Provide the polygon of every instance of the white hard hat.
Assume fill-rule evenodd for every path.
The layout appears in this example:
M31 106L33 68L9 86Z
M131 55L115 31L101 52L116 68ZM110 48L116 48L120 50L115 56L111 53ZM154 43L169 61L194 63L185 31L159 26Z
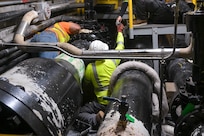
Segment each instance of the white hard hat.
M89 47L89 50L94 51L100 51L105 50L109 50L109 46L105 43L99 40L95 40L93 41L92 41Z

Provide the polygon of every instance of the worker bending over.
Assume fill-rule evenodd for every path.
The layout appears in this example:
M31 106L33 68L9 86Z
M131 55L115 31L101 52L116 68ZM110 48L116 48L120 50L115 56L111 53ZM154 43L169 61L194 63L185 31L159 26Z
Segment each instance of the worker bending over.
M31 40L31 42L40 42L53 43L58 42L63 43L67 43L70 39L70 35L79 33L79 32L81 29L80 25L72 22L60 22L56 23L50 27L39 33L35 35L34 36ZM60 53L57 51L47 51L43 52L41 52L38 54L33 55L36 56L46 58L55 58Z
M120 59L100 59L88 64L85 71L84 80L84 84L87 88L90 84L92 85L94 89L94 93L96 97L96 100L86 103L81 109L77 118L88 123L92 126L93 129L98 129L99 126L104 116L104 112L105 108L108 103L108 101L107 100L103 100L103 97L106 97L111 95L110 91L108 90L110 79L112 74L116 68L120 63ZM115 49L116 50L123 50L124 48L124 39L122 31L124 27L122 23L117 26L118 35L117 33L117 41L116 39L117 45ZM105 43L101 41L97 40L94 40L90 45L88 50L97 51L109 50L109 46Z

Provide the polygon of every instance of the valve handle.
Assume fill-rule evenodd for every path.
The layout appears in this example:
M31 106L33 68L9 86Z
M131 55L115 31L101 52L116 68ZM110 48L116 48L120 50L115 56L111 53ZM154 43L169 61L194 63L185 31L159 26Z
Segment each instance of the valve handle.
M113 97L103 97L104 100L112 101L121 103L121 100L118 99Z

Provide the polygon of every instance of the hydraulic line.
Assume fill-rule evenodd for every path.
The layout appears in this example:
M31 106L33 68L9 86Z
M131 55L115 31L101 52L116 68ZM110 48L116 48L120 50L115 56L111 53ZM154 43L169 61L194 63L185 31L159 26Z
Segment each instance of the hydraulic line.
M30 25L30 27L29 27L25 30L25 34L24 32L25 37L30 36L36 33L37 32L41 31L57 22L62 21L79 21L83 18L81 17L69 16L63 15L59 15L61 16L57 16L52 18L45 21L42 21L40 24L36 25Z
M10 54L13 53L19 49L16 47L12 47L10 48L4 49L0 51L0 58L1 58Z
M13 53L9 55L4 57L1 59L0 60L0 66L1 66L8 63L8 62L13 60L13 59L17 58L21 55L25 53L21 50L18 50Z
M20 56L21 57L16 58L12 61L10 62L6 65L1 66L0 69L0 73L2 73L9 69L13 67L20 62L28 58L29 54L27 53Z

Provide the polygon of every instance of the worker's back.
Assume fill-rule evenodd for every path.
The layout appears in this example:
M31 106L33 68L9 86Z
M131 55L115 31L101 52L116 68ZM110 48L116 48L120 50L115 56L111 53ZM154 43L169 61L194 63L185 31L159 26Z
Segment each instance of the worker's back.
M110 96L110 93L108 89L110 80L112 74L116 68L120 63L120 59L103 59L99 60L94 61L96 62L90 63L88 64L85 73L84 80L85 84L92 84L94 88L94 92L97 98L97 100L100 104L107 105L108 103L108 101L107 100L103 100L103 97ZM98 40L96 40L92 42L89 48L89 50L100 51L109 49L108 45ZM121 30L120 32L118 32L116 43L117 43L116 50L123 50L124 48L124 38ZM119 29L123 29L124 26L122 25L123 26Z

